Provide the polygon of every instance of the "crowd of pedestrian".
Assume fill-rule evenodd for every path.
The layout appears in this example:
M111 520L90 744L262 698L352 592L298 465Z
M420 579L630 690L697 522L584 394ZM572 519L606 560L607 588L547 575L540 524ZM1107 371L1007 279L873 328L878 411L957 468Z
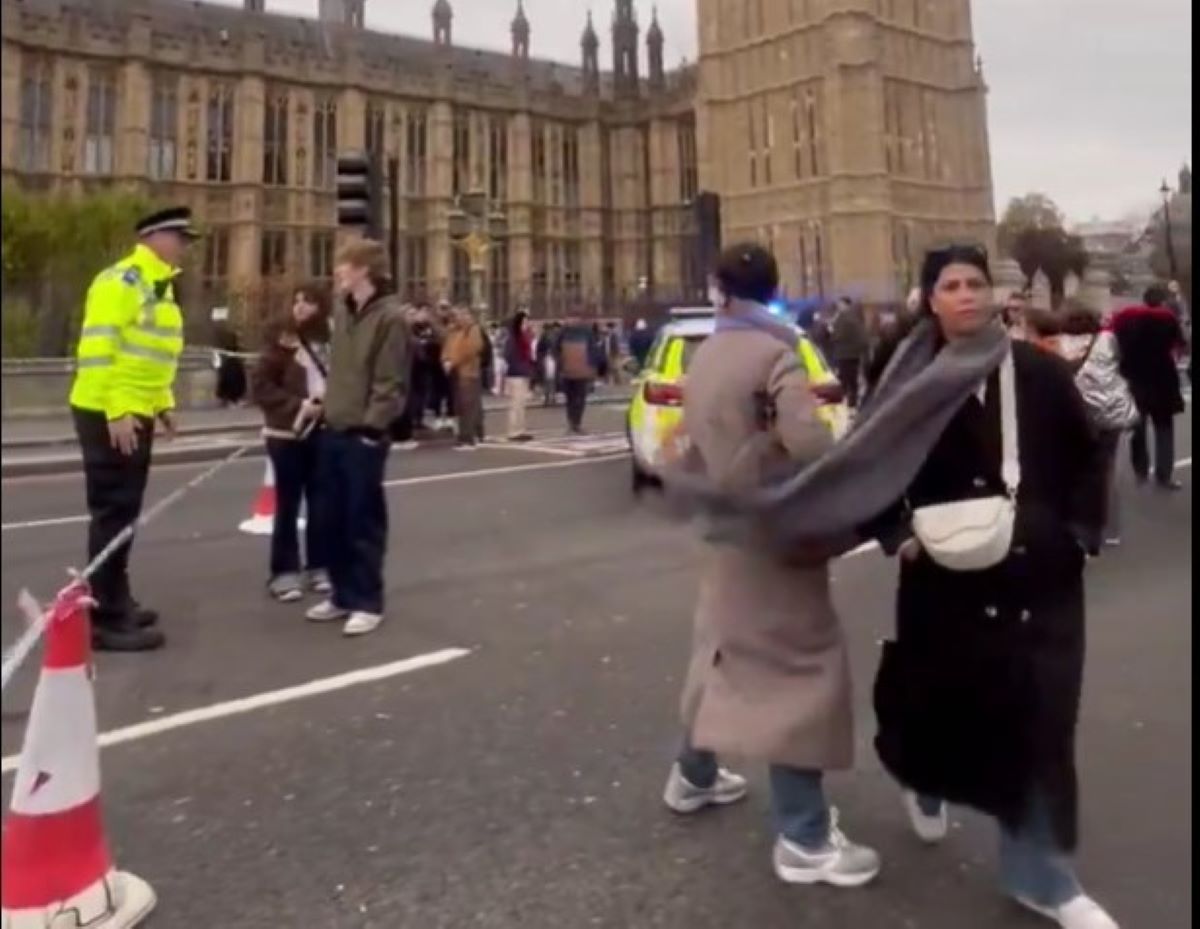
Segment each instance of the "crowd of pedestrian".
M849 433L837 441L821 419L791 323L771 310L780 284L776 258L757 245L725 250L713 275L716 330L694 353L684 388L683 445L666 472L667 485L704 515L706 544L692 650L681 702L682 746L668 773L663 802L680 815L742 800L748 781L719 763L728 753L769 765L776 875L787 883L860 887L883 867L879 853L846 837L827 792L825 774L854 765L852 666L831 592L830 560L871 540L900 563L894 628L874 675L875 746L919 841L935 845L946 837L951 802L981 811L997 824L1002 888L1014 901L1068 929L1115 929L1117 923L1082 889L1072 857L1079 843L1076 738L1086 653L1084 577L1088 559L1120 540L1115 468L1126 434L1137 481L1174 492L1174 417L1184 411L1178 366L1185 331L1167 288L1151 287L1140 304L1103 316L1074 299L1053 314L1033 307L1023 292L994 307L988 256L965 243L931 250L922 264L919 290L871 336L862 309L846 299L814 320L809 332L833 359L857 418ZM268 564L268 594L288 604L312 592L325 598L305 612L312 622L340 622L345 636L371 633L383 622L388 516L383 477L392 440L411 441L429 417L436 429L454 421L456 448L471 451L483 438L483 395L494 389L508 396L508 439L528 441L526 407L536 386L548 406L564 395L568 431L581 434L588 396L599 379L621 380L620 333L576 318L535 328L523 310L492 329L467 307L405 305L394 292L384 247L362 239L344 246L335 259L333 297L314 285L297 288L290 309L270 321L249 381L276 481L277 506ZM183 337L171 282L194 232L186 209L146 217L134 253L100 275L89 292L71 404L83 451L93 556L139 515L156 424L174 431L172 381ZM94 576L96 645L141 651L164 644L155 616L129 591L126 544ZM638 320L628 344L636 365L645 365L654 333ZM301 551L301 508L308 518Z

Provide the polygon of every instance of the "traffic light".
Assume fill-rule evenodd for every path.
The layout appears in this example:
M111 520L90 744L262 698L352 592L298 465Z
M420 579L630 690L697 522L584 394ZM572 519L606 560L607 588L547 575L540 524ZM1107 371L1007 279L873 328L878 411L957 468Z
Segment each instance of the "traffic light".
M363 153L351 153L339 157L337 161L337 222L339 226L359 229L369 238L377 239L381 238L383 201L382 174L376 160Z

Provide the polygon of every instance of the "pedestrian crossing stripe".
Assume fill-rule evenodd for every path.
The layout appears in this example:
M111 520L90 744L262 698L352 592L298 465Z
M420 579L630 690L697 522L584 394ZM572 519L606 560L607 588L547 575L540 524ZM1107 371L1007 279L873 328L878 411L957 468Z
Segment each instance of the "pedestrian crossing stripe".
M602 456L629 451L628 439L624 431L607 433L579 435L557 435L537 436L529 442L517 443L484 443L489 448L503 448L581 458Z

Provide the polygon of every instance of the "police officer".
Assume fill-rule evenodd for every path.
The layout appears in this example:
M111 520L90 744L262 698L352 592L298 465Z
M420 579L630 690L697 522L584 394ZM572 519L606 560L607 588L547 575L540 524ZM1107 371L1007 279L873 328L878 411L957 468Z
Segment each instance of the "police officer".
M174 293L174 282L188 246L198 237L188 208L163 209L137 223L138 243L130 254L99 274L89 288L77 352L77 371L69 400L84 462L87 504L91 518L87 542L90 561L120 532L139 517L150 466L152 443L157 422L169 439L175 430L172 387L183 343L182 314ZM91 579L98 605L93 614L93 643L98 650L141 651L159 648L166 642L154 612L140 606L131 594L128 576L129 543L113 554Z

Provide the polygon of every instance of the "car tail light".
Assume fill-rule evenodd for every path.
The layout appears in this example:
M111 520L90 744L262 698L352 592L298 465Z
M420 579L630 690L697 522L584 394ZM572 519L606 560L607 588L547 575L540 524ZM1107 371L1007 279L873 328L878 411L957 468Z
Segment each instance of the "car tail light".
M844 402L845 396L845 391L842 385L836 379L811 386L811 389L819 405L838 405Z
M683 390L681 386L674 384L667 384L650 381L645 384L643 394L646 403L654 406L681 407L683 403Z

